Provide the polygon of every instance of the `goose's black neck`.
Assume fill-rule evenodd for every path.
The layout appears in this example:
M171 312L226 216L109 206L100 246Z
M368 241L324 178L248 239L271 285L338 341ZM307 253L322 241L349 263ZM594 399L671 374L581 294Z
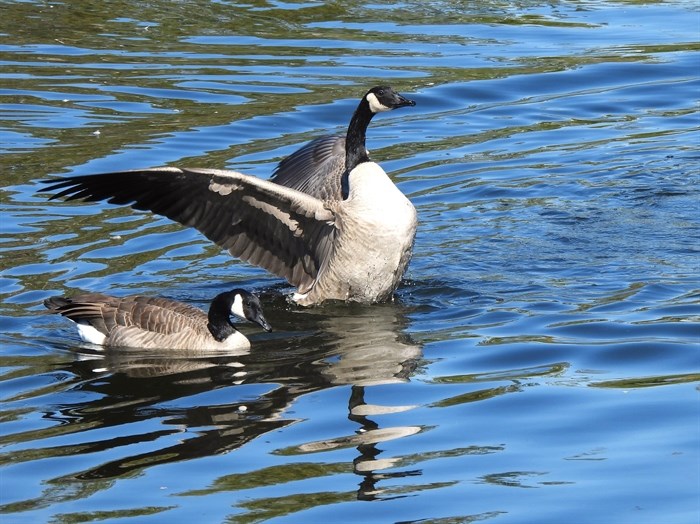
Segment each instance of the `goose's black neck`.
M345 146L346 153L345 164L345 170L341 179L341 190L343 199L347 199L349 195L349 173L361 163L370 161L368 152L365 145L366 139L366 131L369 124L375 113L371 110L367 98L363 97L352 117L347 132Z
M222 293L214 298L210 306L208 313L208 322L207 326L210 332L216 341L221 342L230 336L235 333L236 329L231 322L230 317L230 303L226 298L227 293Z
M369 161L369 156L365 145L366 139L366 131L375 113L371 110L367 98L363 97L353 115L349 125L346 137L346 170L348 173L358 165L363 162Z

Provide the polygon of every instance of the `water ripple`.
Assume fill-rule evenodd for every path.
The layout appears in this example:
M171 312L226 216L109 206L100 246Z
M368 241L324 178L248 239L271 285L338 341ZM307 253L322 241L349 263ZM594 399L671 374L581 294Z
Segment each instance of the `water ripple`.
M265 1L177 3L156 0L137 7L127 1L96 7L89 3L3 2L4 33L0 37L0 160L5 183L1 193L0 325L2 404L0 415L1 514L10 519L52 522L137 518L141 520L304 521L429 522L444 523L492 520L559 522L570 520L573 507L580 522L697 522L699 345L700 337L698 258L700 184L697 7L688 2L580 3L409 1L391 4ZM47 201L39 181L48 177L174 164L235 169L266 178L279 160L313 137L329 132L342 134L359 97L369 85L390 83L417 101L416 107L377 116L368 131L368 149L418 208L420 225L411 266L393 302L371 307L335 304L313 309L294 308L288 301L289 285L231 258L196 233L146 213L106 204ZM242 326L253 342L252 351L228 355L100 350L83 344L65 319L41 314L45 297L79 290L164 295L203 307L218 290L240 285L259 293L275 331L267 334Z

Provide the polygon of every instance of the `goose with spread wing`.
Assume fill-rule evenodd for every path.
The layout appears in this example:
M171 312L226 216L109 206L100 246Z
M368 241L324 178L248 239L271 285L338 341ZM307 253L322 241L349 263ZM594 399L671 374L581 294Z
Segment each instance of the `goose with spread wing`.
M79 294L73 297L54 296L43 301L48 313L60 314L75 323L82 340L89 343L110 347L151 348L190 350L248 350L251 342L231 323L230 315L256 323L268 332L272 329L263 314L261 305L257 296L240 288L218 294L212 301L208 313L188 304L160 297L137 295L115 297L98 293Z
M386 86L369 89L353 116L344 143L344 165L338 169L338 148L331 154L314 154L315 146L305 146L277 171L276 180L266 180L229 170L165 167L70 177L52 184L41 191L59 191L50 198L80 199L130 205L134 209L151 211L198 230L234 256L284 278L297 289L292 300L301 305L311 305L334 299L370 303L388 299L397 287L410 259L417 225L416 209L378 165L370 160L365 144L365 131L373 113L416 104Z

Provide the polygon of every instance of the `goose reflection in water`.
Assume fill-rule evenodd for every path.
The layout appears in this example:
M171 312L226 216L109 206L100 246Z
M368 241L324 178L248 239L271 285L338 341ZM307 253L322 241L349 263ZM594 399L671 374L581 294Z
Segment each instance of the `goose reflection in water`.
M389 413L407 410L411 406L375 406L364 402L365 387L408 381L422 358L421 348L405 332L408 322L405 309L398 303L368 306L339 304L309 310L291 309L283 296L265 297L267 317L277 328L272 334L251 333L253 350L234 354L207 354L187 352L155 354L151 351L108 351L100 358L82 351L68 370L81 378L71 388L90 395L91 401L59 406L50 416L73 424L76 432L85 432L86 441L93 429L131 425L136 422L156 424L156 428L135 434L125 431L115 439L85 442L79 446L83 454L132 445L141 452L141 443L160 439L174 444L136 454L122 453L120 458L74 474L70 478L108 479L118 477L156 465L231 452L269 432L280 429L297 421L288 414L291 405L302 395L338 386L350 386L349 412L344 416L359 425L356 434L326 442L327 449L342 445L357 447L359 454L351 468L363 478L358 496L365 498L374 490L375 471L395 464L391 459L377 460L379 442L418 433L419 427L381 428L369 418L372 414ZM310 443L291 451L291 455L320 451L318 443ZM205 394L193 405L186 398Z

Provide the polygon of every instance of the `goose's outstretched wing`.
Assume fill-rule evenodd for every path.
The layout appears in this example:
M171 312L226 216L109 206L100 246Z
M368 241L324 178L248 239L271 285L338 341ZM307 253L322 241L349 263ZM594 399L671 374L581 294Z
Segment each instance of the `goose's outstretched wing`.
M148 210L200 231L208 238L237 257L286 279L303 293L312 285L324 261L331 252L335 232L334 215L321 200L299 191L251 176L226 170L163 167L66 178L59 181L47 181L50 185L40 191L58 191L51 198L81 199L88 201L106 201L113 204L128 205L135 209Z
M298 190L323 200L342 200L341 180L345 167L346 154L345 137L330 135L325 135L312 140L290 155L282 160L275 169L270 180L277 184Z

